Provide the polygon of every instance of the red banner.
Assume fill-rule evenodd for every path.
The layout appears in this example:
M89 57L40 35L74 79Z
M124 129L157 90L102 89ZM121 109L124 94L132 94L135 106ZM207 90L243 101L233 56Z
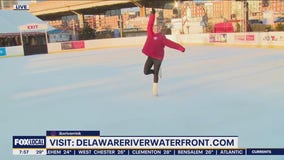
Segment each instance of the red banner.
M70 42L65 42L61 43L61 46L62 50L75 49L85 48L85 46L84 41L72 41Z
M84 41L73 41L71 42L72 46L72 49L76 49L85 48Z

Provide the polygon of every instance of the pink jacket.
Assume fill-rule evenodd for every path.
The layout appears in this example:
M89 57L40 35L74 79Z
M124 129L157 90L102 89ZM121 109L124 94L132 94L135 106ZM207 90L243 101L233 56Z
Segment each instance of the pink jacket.
M183 52L185 51L185 48L179 44L172 41L166 38L165 35L164 35L160 33L154 33L153 31L153 27L155 19L155 15L154 14L150 14L149 21L148 20L147 35L148 33L147 39L142 50L142 52L146 55L159 60L163 60L164 56L164 47L166 46L171 48L176 49Z

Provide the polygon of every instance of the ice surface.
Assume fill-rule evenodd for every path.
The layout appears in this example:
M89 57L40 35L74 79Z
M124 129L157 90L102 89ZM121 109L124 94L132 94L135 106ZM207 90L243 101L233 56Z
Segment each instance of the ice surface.
M0 59L0 103L1 107L0 120L1 127L0 142L0 160L31 160L36 159L47 160L60 159L64 160L113 159L159 159L164 160L177 159L181 160L188 159L231 159L284 160L283 156L214 156L210 157L194 156L74 156L12 156L12 136L23 135L45 135L45 130L100 130L103 136L173 136L234 135L239 136L239 147L244 148L284 148L284 115L284 52L280 49L250 48L210 46L186 46L186 52L182 53L171 49L166 49L166 55L162 64L163 70L163 76L159 83L159 97L152 96L152 75L147 76L143 74L143 66L146 59L139 47L81 51L53 54Z

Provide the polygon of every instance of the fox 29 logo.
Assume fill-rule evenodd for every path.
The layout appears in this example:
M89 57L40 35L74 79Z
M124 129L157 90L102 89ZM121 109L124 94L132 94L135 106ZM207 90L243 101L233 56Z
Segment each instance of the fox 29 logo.
M46 137L44 136L13 136L13 148L46 148Z

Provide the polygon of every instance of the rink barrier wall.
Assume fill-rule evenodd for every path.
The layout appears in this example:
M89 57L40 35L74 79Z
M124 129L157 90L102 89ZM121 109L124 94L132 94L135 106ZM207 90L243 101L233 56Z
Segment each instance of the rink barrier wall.
M242 46L255 47L284 48L284 32L248 32L246 33L220 33L198 34L194 34L172 35L167 35L167 38L184 45L192 45L196 44L201 45L231 45ZM134 46L142 48L147 36L141 36L139 37L125 37L121 38L101 39L90 40L80 41L60 42L56 43L48 43L48 53L61 53L71 51L98 49L113 48ZM13 47L1 47L1 52L0 57L20 56L24 56L23 46L15 46Z
M22 46L15 46L11 47L2 47L5 48L6 52L5 56L8 57L20 56L24 56L24 51Z

